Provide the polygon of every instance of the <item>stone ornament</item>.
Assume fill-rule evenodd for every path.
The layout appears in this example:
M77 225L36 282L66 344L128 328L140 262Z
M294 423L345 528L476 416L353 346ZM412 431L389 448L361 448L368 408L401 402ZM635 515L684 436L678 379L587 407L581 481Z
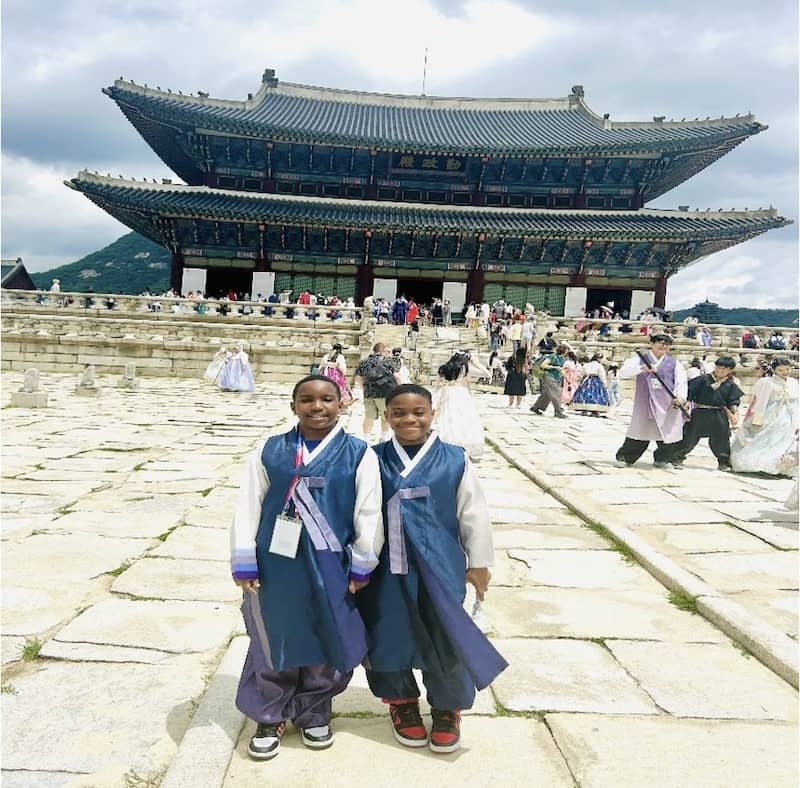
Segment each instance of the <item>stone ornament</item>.
M31 368L25 371L22 387L17 391L12 393L11 407L36 408L48 407L48 393L39 391L40 375L39 369Z

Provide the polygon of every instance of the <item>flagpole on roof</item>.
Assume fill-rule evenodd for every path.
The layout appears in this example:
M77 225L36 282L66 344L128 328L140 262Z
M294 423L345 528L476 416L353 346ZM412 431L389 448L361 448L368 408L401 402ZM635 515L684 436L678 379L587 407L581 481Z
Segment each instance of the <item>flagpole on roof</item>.
M421 95L425 97L426 80L427 66L428 48L426 45L424 55L423 71L422 90Z

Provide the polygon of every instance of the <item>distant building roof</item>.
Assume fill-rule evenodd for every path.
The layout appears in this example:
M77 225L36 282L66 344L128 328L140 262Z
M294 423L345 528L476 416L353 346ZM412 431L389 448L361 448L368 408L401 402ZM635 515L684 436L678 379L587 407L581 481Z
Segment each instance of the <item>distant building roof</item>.
M20 257L15 259L3 259L0 263L0 287L8 289L22 289L33 290L38 289L26 269Z
M504 154L622 153L640 151L690 151L715 147L715 159L744 139L767 128L750 114L716 119L668 121L661 117L647 122L618 122L592 112L584 102L582 86L575 86L568 97L542 99L429 97L358 92L279 82L268 69L258 93L246 101L215 100L204 93L196 97L150 88L120 79L103 91L115 101L146 138L154 133L152 121L172 122L195 128L248 136L312 142L449 153Z

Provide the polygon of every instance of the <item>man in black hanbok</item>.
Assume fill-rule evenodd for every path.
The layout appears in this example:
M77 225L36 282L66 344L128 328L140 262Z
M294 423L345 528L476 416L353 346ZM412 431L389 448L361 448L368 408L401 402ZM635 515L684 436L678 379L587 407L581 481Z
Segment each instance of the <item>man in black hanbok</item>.
M709 447L717 459L720 470L731 470L730 461L730 438L731 426L735 427L737 420L737 410L743 393L733 377L735 362L732 357L724 356L717 359L712 373L697 376L689 382L687 400L693 404L691 419L684 426L682 439L676 446L670 458L674 467L681 467L684 459L695 447L701 438L708 437Z

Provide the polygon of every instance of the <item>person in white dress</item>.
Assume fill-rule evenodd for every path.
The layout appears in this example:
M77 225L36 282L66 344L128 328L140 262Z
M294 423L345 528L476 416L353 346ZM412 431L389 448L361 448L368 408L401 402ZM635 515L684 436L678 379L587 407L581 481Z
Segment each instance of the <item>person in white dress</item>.
M434 395L434 407L435 413L433 425L442 441L462 446L472 460L478 460L484 452L484 434L478 413L468 388L468 378L470 371L470 358L468 354L458 351L444 364L439 368L439 386Z
M772 475L793 475L791 456L796 454L798 427L798 381L792 374L791 361L779 357L772 362L773 375L761 378L754 387L753 398L740 428L736 431L731 446L731 464L735 472L760 472Z
M251 392L255 391L254 377L248 355L241 345L235 345L233 354L227 360L220 376L217 381L217 386L224 391Z
M223 345L216 353L203 374L203 381L211 384L215 383L230 355L229 351Z

